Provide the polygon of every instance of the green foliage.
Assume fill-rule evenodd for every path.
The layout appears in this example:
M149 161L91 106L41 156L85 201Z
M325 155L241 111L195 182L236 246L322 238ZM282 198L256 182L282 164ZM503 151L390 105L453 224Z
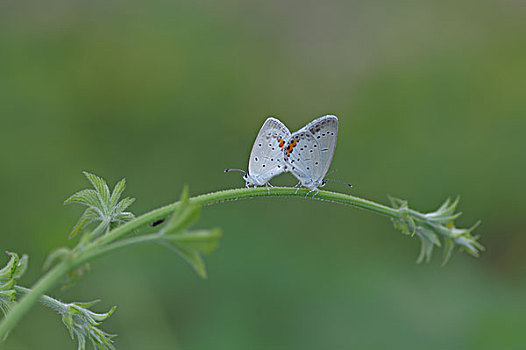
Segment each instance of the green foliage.
M5 316L13 305L16 299L15 282L26 272L28 261L28 256L24 254L21 259L16 253L6 252L10 257L9 262L0 271L0 309Z
M77 338L79 350L84 350L86 347L86 338L89 339L92 344L94 349L107 350L114 349L112 338L116 335L109 334L96 327L112 315L116 307L112 307L107 313L94 313L88 309L99 301L92 301L94 302L82 303L76 302L64 305L64 307L59 311L62 315L62 320L68 330L72 339Z
M186 230L198 220L200 213L200 206L190 201L187 187L185 187L182 193L178 208L170 218L163 226L159 232L161 243L178 253L187 263L189 263L199 276L203 278L207 276L205 264L201 255L204 253L209 253L215 250L218 245L218 241L221 236L221 232L219 229L190 231Z
M75 264L75 262L84 259L84 254L96 254L100 252L107 252L136 243L142 243L151 241L160 243L175 251L192 266L199 276L206 277L206 268L201 254L209 253L216 249L221 232L217 229L188 231L188 228L198 220L200 213L200 205L191 202L188 193L188 188L184 188L179 204L165 224L154 234L127 238L123 235L105 243L101 240L92 240L101 235L110 237L117 226L133 219L134 215L130 212L125 211L135 200L129 197L119 200L125 188L125 179L118 182L111 193L104 179L92 174L84 172L94 189L87 189L79 191L66 200L65 204L78 203L88 207L77 222L70 236L74 236L92 222L101 222L98 226L91 231L87 232L75 248L71 249L64 247L57 249L48 256L44 265L44 269L48 269L54 262ZM66 304L44 295L41 301L61 314L63 322L68 329L72 338L76 338L78 342L78 349L85 349L88 338L95 349L105 350L114 349L112 341L113 336L98 328L101 322L107 319L114 311L115 307L106 313L98 314L88 309L95 303L81 303L77 302ZM67 285L70 285L82 275L83 267L69 269ZM13 294L15 289L11 288Z
M105 180L97 176L87 172L83 172L92 185L94 189L88 189L82 190L74 194L64 201L65 205L75 203L87 206L87 208L81 216L71 232L69 237L73 237L91 223L98 221L105 224L103 229L108 230L112 224L121 224L131 220L135 217L131 212L124 211L136 200L133 198L127 197L119 201L120 198L125 188L126 182L124 178L116 184L111 194L108 186ZM95 236L101 233L96 233Z
M294 188L273 188L271 195L266 188L235 189L210 193L190 198L188 188L184 188L179 201L145 214L136 219L132 213L124 211L134 202L133 198L120 199L125 187L125 180L118 181L111 193L103 178L84 172L94 188L79 191L66 200L65 204L76 203L88 206L71 233L74 235L91 223L97 221L99 225L86 233L74 249L60 248L49 255L44 267L49 267L55 260L60 262L35 284L34 290L15 285L17 280L24 272L27 266L27 255L20 259L12 252L10 262L0 272L0 306L6 317L0 325L0 336L5 336L9 330L37 299L59 313L72 338L76 338L79 350L84 350L88 339L96 350L113 350L113 335L103 332L98 326L114 312L115 306L105 313L95 313L89 309L96 303L64 303L43 294L67 276L73 281L81 276L82 268L89 261L118 249L135 244L154 242L167 246L178 254L203 278L207 277L205 264L202 255L215 251L222 232L218 229L207 229L189 230L199 220L201 205L259 196L297 196L305 198L304 193ZM434 246L442 247L441 236L444 243L444 264L450 257L456 245L476 257L483 248L471 234L477 225L467 229L456 228L453 221L461 215L455 211L459 199L452 203L448 200L435 212L421 213L409 208L407 201L391 198L392 208L353 196L319 190L315 198L361 208L390 217L397 229L408 235L418 235L422 243L422 247L418 262L430 260ZM157 232L130 236L140 229L163 217L169 217ZM14 304L17 293L28 294L20 303Z
M66 304L59 301L48 296L43 296L40 301L45 305L53 309L62 315L62 319L71 334L72 338L77 337L79 350L85 350L86 338L90 340L94 349L107 350L114 349L112 342L112 336L104 332L97 327L113 313L115 306L109 312L100 314L88 310L97 302L83 303L74 303ZM20 278L27 269L28 261L28 255L23 255L21 259L16 253L7 252L11 258L4 268L0 269L0 308L6 316L16 300L17 294L27 294L30 290L16 286L16 280Z
M456 246L474 256L478 258L480 251L485 249L477 240L479 236L472 236L472 232L478 227L480 221L468 229L462 229L455 227L454 222L462 213L455 211L459 201L459 197L452 203L449 198L435 211L423 214L410 209L408 205L407 201L396 198L389 197L394 208L398 210L399 216L391 219L396 229L400 230L402 233L413 236L416 234L421 239L421 252L416 262L420 263L423 261L429 262L432 256L433 248L442 246L439 236L443 237L445 244L443 258L443 266L447 263L451 257L453 251Z

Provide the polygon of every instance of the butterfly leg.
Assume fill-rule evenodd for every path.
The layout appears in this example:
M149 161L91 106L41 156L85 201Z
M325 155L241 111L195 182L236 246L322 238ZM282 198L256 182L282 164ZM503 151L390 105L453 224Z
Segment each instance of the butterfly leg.
M299 182L293 187L297 188L295 192L296 195L297 193L301 187L301 181Z
M319 189L315 188L311 190L305 195L305 198L307 198L309 194L315 191L314 195L312 196L313 198L319 193Z

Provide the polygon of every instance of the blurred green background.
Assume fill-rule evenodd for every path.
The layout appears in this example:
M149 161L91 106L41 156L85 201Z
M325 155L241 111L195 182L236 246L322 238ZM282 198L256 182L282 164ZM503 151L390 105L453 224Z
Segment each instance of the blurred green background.
M415 265L420 242L394 230L389 220L356 209L300 199L262 199L222 204L204 209L198 227L221 227L224 233L219 250L207 257L209 279L201 280L175 254L159 246L138 246L92 262L90 272L70 290L52 290L51 295L67 301L102 300L98 312L117 304L118 310L102 327L117 335L116 346L122 349L526 349L526 271L524 221L526 156L526 5L521 1L210 1L8 1L0 2L0 189L1 249L30 254L30 268L21 283L30 286L41 273L42 260L57 246L74 245L66 237L83 209L61 205L65 197L89 185L80 171L89 170L113 183L125 176L129 182L126 194L138 198L132 209L137 215L177 199L184 184L188 184L192 195L245 185L239 174L223 174L224 167L246 167L253 139L266 116L277 116L294 131L318 116L331 113L340 117L340 134L332 168L339 170L331 177L354 184L352 194L385 203L387 193L407 200L417 210L434 210L446 197L461 195L459 226L468 226L482 218L478 232L487 251L478 259L456 252L447 267L441 267L440 250L430 264ZM18 325L4 345L6 349L76 349L58 315L38 306ZM297 183L289 173L275 180L274 184L291 185ZM326 188L345 193L346 187L332 182Z

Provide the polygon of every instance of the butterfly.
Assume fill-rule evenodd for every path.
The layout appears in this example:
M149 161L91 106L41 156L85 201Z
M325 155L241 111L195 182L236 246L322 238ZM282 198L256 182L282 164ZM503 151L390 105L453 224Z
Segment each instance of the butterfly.
M285 145L289 139L291 134L288 128L282 122L275 118L269 117L263 124L256 138L251 151L249 160L248 171L246 172L240 169L226 169L225 172L238 171L244 173L243 178L246 183L246 187L253 186L269 186L269 180L275 176L287 171L287 165L285 161L284 152Z
M325 177L332 161L336 144L338 131L338 118L333 115L327 115L322 117L315 119L299 130L291 134L284 150L284 157L287 164L287 169L299 180L299 184L312 190L307 194L314 191L319 192L318 188L324 186L326 182Z
M253 145L249 160L248 172L240 169L226 169L225 172L234 171L244 172L243 178L246 182L246 186L269 186L270 179L284 172L291 172L299 181L297 186L301 185L312 190L308 194L313 191L319 191L319 187L324 186L326 182L324 178L331 164L336 144L338 129L338 118L333 115L327 115L314 120L299 130L291 134L287 127L279 120L271 117L266 120L260 130Z

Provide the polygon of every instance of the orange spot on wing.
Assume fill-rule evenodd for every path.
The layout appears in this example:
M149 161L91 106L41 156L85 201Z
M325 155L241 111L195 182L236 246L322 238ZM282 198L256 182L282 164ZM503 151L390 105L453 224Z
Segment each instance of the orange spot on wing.
M293 148L297 146L297 144L299 141L299 139L295 139L290 142L285 150L290 154L292 152Z

